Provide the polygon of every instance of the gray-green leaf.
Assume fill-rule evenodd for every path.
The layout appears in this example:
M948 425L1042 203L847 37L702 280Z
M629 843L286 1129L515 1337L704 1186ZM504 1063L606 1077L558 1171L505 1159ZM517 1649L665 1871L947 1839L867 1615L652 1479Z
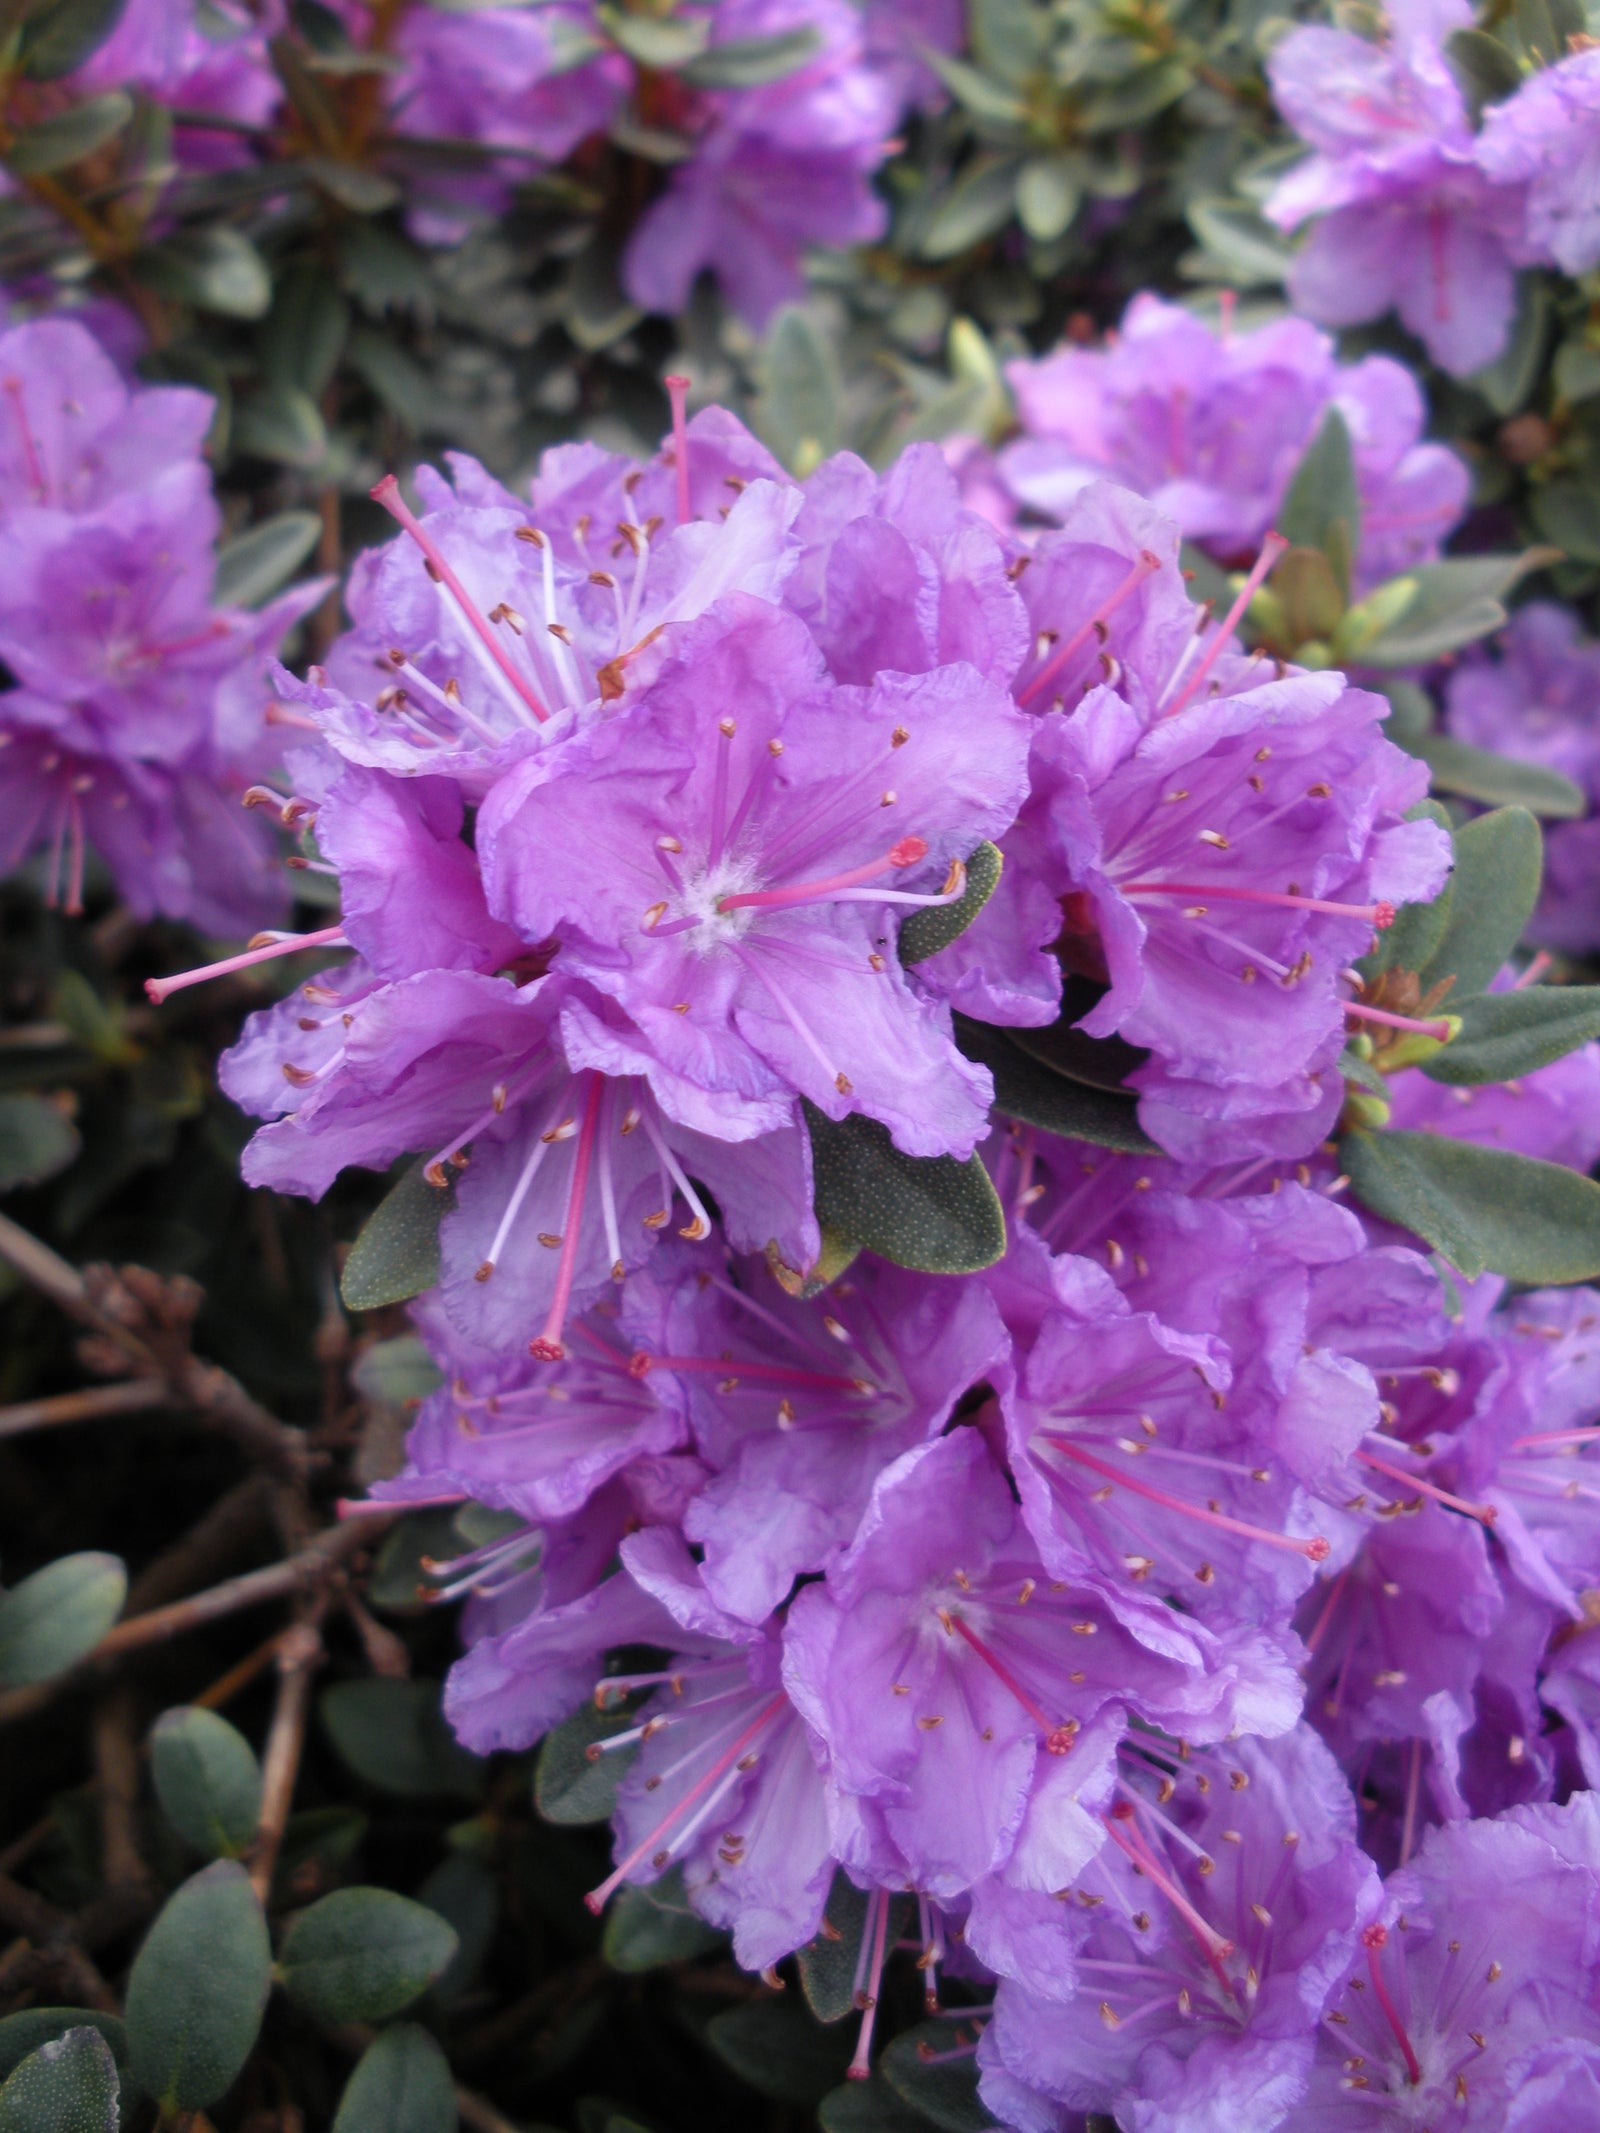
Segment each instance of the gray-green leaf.
M1332 567L1342 595L1348 600L1352 559L1360 540L1361 506L1348 427L1337 406L1330 406L1316 435L1299 464L1275 521L1278 530L1294 545L1320 550Z
M1046 1066L1020 1049L1005 1030L958 1015L954 1017L956 1040L965 1055L990 1069L995 1085L994 1108L1002 1114L1046 1131L1080 1139L1121 1152L1156 1155L1161 1152L1138 1125L1136 1101L1128 1096L1077 1081Z
M82 2026L68 2029L63 2036L40 2047L18 2065L0 2088L0 2133L116 2133L118 2123L119 2079L112 2053L96 2027Z
M757 2000L716 2015L708 2025L707 2040L719 2058L755 2091L780 2103L813 2106L844 2077L853 2042L848 2034L821 2028L803 2007L786 2000Z
M454 1184L441 1188L429 1184L420 1159L408 1169L371 1216L352 1247L341 1277L341 1295L349 1310L374 1310L415 1296L438 1281L440 1264L439 1223L454 1204Z
M214 597L217 605L258 608L283 588L315 548L321 532L321 521L315 512L291 510L276 514L223 545L218 552Z
M1532 549L1519 556L1454 557L1421 566L1406 575L1415 590L1399 615L1368 638L1360 634L1361 609L1352 609L1346 623L1348 639L1338 647L1342 656L1367 667L1396 668L1425 665L1492 632L1506 621L1503 599L1523 576L1552 559L1549 550Z
M213 1856L240 1857L254 1840L261 1804L261 1772L253 1749L241 1733L217 1714L200 1706L169 1710L158 1719L149 1739L153 1783L164 1815L179 1836L196 1849Z
M954 942L974 921L999 884L1004 857L994 844L984 841L966 861L966 884L962 895L954 904L919 909L903 922L899 936L899 955L904 966L924 961Z
M966 167L937 203L923 228L919 249L925 260L938 261L953 258L994 235L1012 218L1019 162L1013 157L978 157Z
M337 1683L325 1691L319 1704L322 1722L337 1752L356 1775L379 1790L404 1798L447 1796L475 1800L481 1791L484 1765L455 1742L440 1713L438 1682L371 1678Z
M978 2096L975 2057L950 2058L959 2041L959 2025L949 2020L922 2024L897 2036L885 2052L880 2066L886 2079L899 2096L945 2133L982 2133L997 2124ZM919 2047L930 2051L931 2057L925 2060Z
M56 1103L37 1095L19 1094L0 1097L0 1192L42 1182L66 1167L78 1153L81 1141L70 1119Z
M414 2001L444 1970L458 1946L455 1931L433 1910L383 1888L359 1887L336 1890L296 1917L284 1940L277 1973L291 2000L317 2018L334 2023L386 2020Z
M1587 813L1588 801L1583 789L1558 771L1467 744L1445 734L1430 733L1411 742L1408 749L1429 765L1434 789L1456 794L1489 806L1518 805L1546 819L1576 819Z
M56 80L79 69L110 36L124 12L126 0L54 0L29 16L22 33L19 55L22 71L35 80Z
M799 69L820 47L819 33L808 25L791 30L757 38L733 39L711 45L681 68L682 79L701 90L749 89L778 82Z
M248 319L262 318L270 308L272 293L271 275L260 253L241 232L220 223L183 231L140 254L136 264L139 275L159 293L219 315Z
M1535 986L1525 990L1483 994L1463 1001L1459 1012L1462 1025L1459 1035L1426 1061L1424 1070L1434 1080L1459 1087L1509 1081L1549 1064L1600 1034L1600 987Z
M690 1910L678 1868L673 1868L657 1882L646 1886L624 1884L613 1899L606 1916L601 1952L612 1968L625 1973L634 1973L692 1959L726 1943L724 1934Z
M616 1711L602 1712L589 1703L546 1736L540 1748L534 1783L535 1806L546 1821L561 1825L583 1825L607 1821L614 1810L618 1783L633 1761L632 1747L590 1755L589 1751L636 1724L630 1713Z
M367 2050L346 2084L333 2122L332 2133L456 2133L459 2121L450 2069L441 2049L428 2032L413 2024L400 2024L383 2032Z
M20 176L42 175L65 169L109 143L130 122L134 108L132 98L120 90L91 98L16 134L5 160L12 172Z
M1523 808L1502 808L1469 822L1453 835L1455 862L1449 883L1449 899L1443 931L1418 974L1425 990L1448 975L1456 981L1444 1004L1447 1012L1458 1012L1466 996L1484 991L1514 950L1538 899L1542 871L1542 839L1536 819Z
M299 387L265 385L236 404L233 438L237 450L290 467L311 468L320 465L328 450L327 430L315 402Z
M45 2044L61 2039L70 2030L86 2026L96 2030L107 2044L120 2073L127 2060L126 2028L120 2017L94 2010L66 2007L30 2007L0 2020L0 2082L4 2081L21 2062Z
M119 1615L126 1595L127 1579L123 1562L107 1553L86 1552L55 1560L0 1596L0 1688L24 1686L46 1681L67 1670L92 1650Z
M899 1265L926 1272L973 1272L996 1262L1005 1251L1005 1219L989 1177L976 1153L964 1162L948 1156L915 1159L899 1151L882 1125L856 1113L835 1124L808 1102L803 1105L812 1140L816 1217L828 1230Z
M1489 1270L1535 1286L1588 1280L1600 1272L1600 1186L1570 1169L1441 1135L1410 1131L1352 1132L1340 1143L1340 1159L1356 1197L1371 1211L1423 1237L1468 1279Z
M206 2109L230 2089L255 2043L270 1987L271 1951L265 1918L245 1870L234 1861L217 1861L190 1879L167 1902L135 1958L125 2003L132 2079L170 2112Z

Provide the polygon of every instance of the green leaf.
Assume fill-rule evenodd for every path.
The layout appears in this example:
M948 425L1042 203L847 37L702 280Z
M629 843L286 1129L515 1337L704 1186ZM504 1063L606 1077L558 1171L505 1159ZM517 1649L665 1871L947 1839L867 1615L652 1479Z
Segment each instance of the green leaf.
M435 1911L389 1890L369 1886L337 1890L298 1915L284 1938L276 1975L291 1999L316 2019L333 2023L387 2020L415 2000L444 1970L457 1948L457 1934Z
M425 1399L445 1382L444 1375L419 1336L409 1334L375 1342L361 1352L349 1373L352 1384L368 1399L398 1407Z
M87 1552L56 1559L0 1596L0 1688L26 1686L49 1680L69 1669L91 1651L117 1619L127 1593L127 1575L121 1560L107 1553Z
M1293 248L1248 202L1223 199L1203 199L1190 202L1185 212L1191 228L1225 278L1240 289L1279 284L1283 280L1293 260Z
M119 89L85 101L25 129L15 135L5 161L12 173L21 176L43 175L67 168L104 146L126 127L135 110L131 97Z
M799 69L820 48L820 34L809 25L758 38L732 39L710 45L680 69L683 80L700 90L750 89L776 83Z
M1325 642L1336 633L1347 605L1338 570L1320 548L1295 545L1280 557L1269 579L1270 594L1281 604L1289 645L1297 647L1315 640ZM1269 595L1257 594L1257 601L1264 601Z
M226 225L213 224L179 233L139 254L135 264L139 276L160 294L222 316L246 319L262 318L269 310L272 297L271 275L260 253L240 232Z
M128 0L54 0L31 15L23 28L19 50L20 69L34 80L55 80L76 71L105 43L119 23Z
M463 1849L452 1849L417 1890L417 1901L436 1914L456 1934L457 1948L431 1988L430 2006L439 2010L451 2009L476 1985L493 1940L500 1913L499 1880L482 1859ZM490 1846L495 1842L492 1825L486 1824Z
M534 1799L538 1812L547 1822L575 1827L609 1820L615 1806L617 1786L633 1760L632 1747L590 1756L588 1750L630 1728L636 1723L630 1714L618 1711L600 1712L590 1702L545 1737L540 1749L534 1780Z
M658 72L682 67L704 50L710 26L701 19L689 17L662 18L613 6L600 6L596 11L600 24L618 48L638 65Z
M219 1860L183 1884L164 1906L135 1958L125 1999L132 2080L169 2112L206 2109L229 2090L255 2045L270 1986L271 1952L265 1917L243 1866Z
M317 513L292 509L274 515L219 548L213 598L218 606L259 608L293 579L303 561L313 552L321 534L321 523Z
M1017 216L1028 235L1040 243L1052 243L1067 232L1075 217L1082 198L1081 165L1077 159L1067 154L1030 157L1018 174L1015 193Z
M361 2058L345 2087L333 2121L332 2133L456 2133L459 2121L451 2073L443 2051L428 2032L413 2024L399 2024L383 2032Z
M974 118L1001 126L1021 125L1027 119L1027 105L1024 99L988 73L964 60L924 45L920 53L927 64L939 77L955 98Z
M331 199L354 214L364 216L382 213L399 202L402 196L401 188L392 180L362 165L331 157L313 156L306 159L305 169L314 181Z
M1536 820L1525 809L1501 808L1467 823L1453 835L1455 862L1449 882L1449 900L1442 934L1418 973L1425 991L1447 975L1456 982L1445 1002L1446 1012L1457 1013L1468 995L1483 992L1510 957L1538 900L1542 870L1542 840Z
M899 1265L925 1272L972 1272L994 1263L1005 1253L1005 1218L988 1176L977 1154L963 1162L951 1157L913 1158L895 1148L884 1126L857 1113L836 1124L806 1101L804 1109L812 1140L816 1216L830 1231Z
M1096 991L1081 980L1068 980L1062 1014L1055 1023L1043 1027L1017 1026L1006 1029L1011 1041L1033 1059L1058 1074L1125 1097L1127 1078L1149 1055L1119 1037L1098 1038L1087 1035L1078 1025L1094 1003Z
M1443 734L1427 734L1409 744L1409 750L1429 765L1434 787L1489 805L1518 805L1539 816L1559 820L1577 819L1588 811L1587 796L1579 786L1559 772L1467 744Z
M266 383L281 389L296 388L315 400L320 398L336 373L350 325L350 303L320 260L297 261L277 279L272 308L257 337Z
M1356 1197L1372 1212L1418 1234L1469 1279L1489 1269L1519 1282L1542 1286L1587 1280L1600 1272L1600 1185L1562 1166L1426 1132L1348 1133L1340 1144L1340 1161Z
M715 2015L707 2027L707 2040L715 2054L752 2089L776 2102L812 2106L844 2078L854 2040L847 2034L821 2028L802 2007L785 2000L757 2000Z
M0 1192L39 1183L58 1173L74 1160L82 1144L71 1120L58 1104L37 1095L20 1094L0 1097Z
M646 1886L624 1883L612 1900L606 1918L601 1951L610 1967L622 1973L635 1973L692 1959L726 1944L726 1935L700 1918L689 1908L679 1868L674 1867L656 1883Z
M867 2081L848 2082L822 2099L817 2116L824 2133L926 2133L929 2121L900 2098L879 2073L874 2072Z
M119 2017L98 2011L67 2007L31 2007L0 2020L0 2083L4 2082L19 2064L43 2045L60 2039L70 2030L85 2027L94 2028L107 2043L120 2074L127 2061L126 2026Z
M368 328L353 333L347 346L347 361L380 400L413 434L420 435L430 428L438 407L438 388L427 372L389 337Z
M1141 126L1184 94L1192 84L1193 74L1187 62L1173 55L1154 59L1136 67L1085 100L1079 112L1079 124L1087 134Z
M291 467L315 468L326 458L328 444L327 430L315 402L300 388L266 385L236 404L232 442L238 451Z
M1460 1004L1461 1032L1425 1063L1422 1070L1441 1083L1462 1086L1511 1081L1545 1066L1600 1034L1600 986L1534 986L1524 990L1481 994Z
M1498 37L1476 28L1455 31L1446 41L1445 57L1476 120L1486 107L1513 93L1521 85L1522 75L1515 55Z
M1578 404L1600 393L1600 350L1584 339L1570 338L1558 349L1552 367L1552 377L1557 397L1571 404Z
M1573 561L1600 564L1600 498L1591 482L1577 479L1561 479L1534 488L1531 500L1532 516L1540 534Z
M95 2026L70 2027L63 2036L42 2046L21 2062L0 2087L0 2133L115 2133L118 2125L119 2083L117 2068L108 2045Z
M401 1798L455 1797L475 1802L482 1790L484 1764L457 1744L441 1716L437 1681L370 1678L337 1683L323 1693L319 1705L321 1720L336 1751L358 1777L379 1790Z
M920 909L903 922L898 938L901 964L911 965L928 959L955 941L972 924L999 884L1004 858L998 848L987 841L979 845L966 862L966 886L960 899L951 905Z
M955 1036L964 1055L989 1068L995 1083L994 1108L1002 1114L1041 1129L1127 1153L1157 1154L1161 1152L1138 1125L1136 1103L1133 1097L1081 1083L1027 1055L1012 1040L1012 1032L955 1015Z
M1330 406L1316 435L1297 468L1274 524L1293 545L1320 551L1332 567L1344 600L1349 598L1351 560L1360 540L1361 506L1348 427L1337 406Z
M1528 403L1541 378L1551 310L1550 292L1545 278L1534 273L1520 276L1516 314L1505 346L1495 362L1474 374L1468 382L1487 398L1492 409L1503 418L1512 415Z
M977 2064L972 2054L952 2061L948 2056L966 2038L958 2021L947 2020L920 2024L896 2037L884 2053L880 2066L885 2078L900 2097L946 2133L983 2133L996 2123L977 2095ZM931 2060L923 2059L923 2050L933 2055Z
M156 1793L166 1819L187 1844L212 1856L239 1857L250 1847L255 1835L261 1804L261 1771L254 1752L246 1738L219 1715L200 1706L171 1709L158 1719L150 1735L151 1770Z
M1368 638L1360 635L1361 608L1352 609L1346 620L1347 637L1340 655L1368 666L1399 668L1427 664L1499 628L1507 617L1502 601L1522 577L1551 560L1548 550L1531 549L1518 556L1455 557L1421 566L1396 583L1409 583L1414 589L1400 613ZM1377 601L1389 588L1381 587L1368 600Z
M840 385L834 357L811 315L797 306L782 309L766 345L762 389L757 408L759 429L774 451L793 470L806 474L835 448L838 440Z
M918 250L924 259L935 262L954 258L993 236L1012 218L1018 169L1016 157L979 156L969 163L937 202L922 229Z
M861 1946L868 1920L868 1898L841 1870L836 1871L825 1906L823 1922L816 1936L797 1951L797 1963L806 2003L818 2021L832 2024L859 2010L854 1995ZM908 1897L893 1897L887 1924L887 1944L892 1946L915 1930L915 1916Z
M340 1289L346 1307L354 1311L370 1310L410 1299L438 1281L440 1268L439 1223L454 1204L454 1183L441 1188L427 1182L423 1158L409 1168L371 1216L352 1247L341 1276Z

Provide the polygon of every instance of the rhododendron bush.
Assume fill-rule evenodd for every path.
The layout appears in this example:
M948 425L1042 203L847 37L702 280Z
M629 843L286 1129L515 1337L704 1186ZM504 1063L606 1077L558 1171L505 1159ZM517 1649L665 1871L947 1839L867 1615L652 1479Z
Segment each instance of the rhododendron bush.
M688 2133L763 2119L833 2133L1577 2133L1600 2126L1600 83L1600 33L1575 0L1259 6L1252 0L20 0L0 26L0 1810L0 2127L232 2133Z

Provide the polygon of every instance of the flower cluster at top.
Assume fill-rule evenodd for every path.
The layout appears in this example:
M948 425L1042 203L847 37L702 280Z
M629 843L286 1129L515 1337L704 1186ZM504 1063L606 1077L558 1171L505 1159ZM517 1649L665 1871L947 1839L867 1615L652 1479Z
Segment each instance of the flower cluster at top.
M681 311L701 271L718 276L730 300L755 328L804 288L798 261L808 245L850 245L882 236L888 214L870 179L892 151L905 110L937 89L924 54L960 41L960 0L704 0L652 31L582 0L523 7L393 6L338 0L324 28L383 69L345 72L347 150L382 155L411 143L449 144L449 156L424 161L407 182L411 228L422 240L444 243L510 204L515 181L549 169L624 122L653 143L669 174L633 230L621 268L629 298L648 310ZM134 87L178 113L177 148L190 168L237 162L291 121L271 52L285 21L282 0L252 8L187 0L130 0L114 32L68 84L83 93Z
M1266 206L1268 217L1286 231L1314 223L1287 279L1294 307L1327 326L1355 325L1393 309L1441 367L1462 376L1493 362L1507 343L1518 268L1543 263L1580 276L1600 264L1600 56L1589 39L1488 107L1477 128L1447 47L1452 36L1474 24L1469 0L1393 0L1381 42L1323 25L1297 28L1275 48L1267 68L1277 109L1314 152L1282 178Z
M1172 521L1127 489L1090 481L1039 534L1004 534L967 509L939 450L915 445L884 474L843 453L797 483L722 409L686 415L677 379L673 437L647 465L568 445L516 496L466 458L375 491L400 528L352 572L349 630L304 681L280 671L276 728L291 733L276 804L339 882L340 924L230 958L223 971L306 946L349 951L252 1018L220 1074L260 1126L244 1158L250 1182L317 1196L346 1168L421 1159L403 1191L443 1206L438 1280L411 1308L441 1373L382 1501L489 1507L495 1534L434 1573L468 1607L446 1712L472 1749L523 1748L564 1724L615 1786L616 1867L590 1900L670 1875L752 1971L850 1934L865 2076L885 1965L909 1937L954 2062L975 2059L986 2106L1017 2133L1072 2133L1088 2110L1141 2133L1579 2125L1600 2099L1600 1666L1589 1609L1600 1566L1588 1448L1600 1437L1600 1295L1450 1282L1408 1235L1354 1209L1329 1154L1352 1028L1426 1051L1448 1027L1380 1003L1353 965L1446 879L1450 839L1424 812L1426 769L1383 736L1383 698L1239 649L1232 630L1276 550L1272 538L1226 617L1190 600ZM1396 1123L1585 1170L1600 1153L1600 1053L1588 1045L1506 1089L1451 1089L1390 1058ZM911 1159L939 1158L988 1198L998 1231L988 1266L938 1274L851 1252L827 1229L842 1146L889 1192ZM1135 1092L1109 1149L1013 1116L985 1061L1021 1045L1077 1045Z
M229 937L280 916L288 905L277 837L237 804L248 784L279 757L263 723L268 661L288 628L326 589L304 583L256 613L214 603L219 514L202 448L213 410L209 396L186 388L132 386L83 324L50 318L0 333L0 653L12 685L0 693L0 873L41 853L46 901L79 912L88 852L100 855L130 911L188 919L203 932Z
M1191 311L1148 293L1136 297L1104 350L1066 345L1042 358L1012 361L1006 368L1023 434L1002 449L993 473L1018 507L1056 522L1080 490L1097 478L1110 478L1143 494L1176 522L1184 536L1224 564L1246 566L1273 525L1292 478L1330 408L1338 411L1349 432L1361 506L1361 539L1353 573L1359 591L1436 556L1466 508L1470 483L1466 464L1446 446L1420 441L1427 413L1416 379L1402 364L1380 355L1341 365L1329 338L1301 317L1284 316L1245 332L1234 330L1228 306L1217 329Z

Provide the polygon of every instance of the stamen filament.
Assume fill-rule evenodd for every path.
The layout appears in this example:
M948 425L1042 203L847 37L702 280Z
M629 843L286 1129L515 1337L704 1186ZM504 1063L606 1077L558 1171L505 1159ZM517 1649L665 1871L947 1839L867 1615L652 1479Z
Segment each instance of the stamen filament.
M573 1285L584 1201L604 1083L601 1076L591 1069L584 1113L575 1154L554 1292L543 1331L530 1345L530 1353L542 1361L558 1361L566 1357L561 1335Z
M1171 704L1163 708L1162 716L1175 716L1193 699L1231 637L1259 587L1291 544L1274 530L1265 535L1261 553L1225 617L1217 629L1194 671Z
M1240 902L1361 920L1381 931L1393 924L1396 913L1394 904L1383 900L1364 906L1290 894L1211 883L1136 881L1117 884L1123 896L1160 894Z
M1418 1492L1489 1527L1495 1525L1497 1513L1493 1505L1475 1504L1375 1455L1363 1447L1356 1455L1361 1463Z
M924 839L914 835L900 839L884 858L832 876L781 888L734 893L718 899L717 910L724 913L737 908L779 908L804 901L816 900L831 893L856 887L874 880L893 869L902 869L917 863L926 856L928 846Z
M1448 1019L1422 1020L1370 1006L1360 1002L1343 1002L1343 1012L1348 1016L1383 1026L1447 1041L1452 1036L1455 1025Z
M681 374L667 374L663 380L671 403L676 480L678 524L687 524L691 517L686 406L690 380Z
M1381 1967L1380 1954L1388 1939L1387 1928L1380 1923L1374 1923L1363 1930L1361 1938L1367 1953L1369 1973L1377 2000L1402 2051L1410 2082L1415 2086L1422 2081L1422 2068L1392 1999Z
M795 1385L847 1392L862 1392L863 1386L860 1380L771 1363L746 1362L735 1358L714 1358L658 1354L641 1350L631 1356L627 1366L631 1375L641 1378L654 1369L713 1374L726 1378Z
M1017 701L1023 708L1061 672L1073 656L1083 647L1115 610L1129 598L1148 577L1161 567L1160 560L1153 552L1146 550L1141 553L1138 561L1109 596L1084 623L1056 648L1049 659L1018 693Z
M1128 1474L1083 1448L1069 1437L1045 1432L1043 1440L1112 1482L1163 1507L1218 1529L1300 1555L1313 1562L1323 1562L1330 1551L1330 1543L1320 1535L1303 1538L1281 1534L1186 1501Z
M346 947L351 945L345 937L340 924L304 934L282 936L233 956L168 978L146 980L144 990L153 1004L160 1005L173 992L282 956L326 947Z
M954 1629L1018 1701L1040 1730L1048 1753L1065 1754L1070 1748L1073 1736L1072 1729L1052 1725L1039 1704L1022 1686L1008 1667L971 1629L959 1615L951 1614L950 1623Z

